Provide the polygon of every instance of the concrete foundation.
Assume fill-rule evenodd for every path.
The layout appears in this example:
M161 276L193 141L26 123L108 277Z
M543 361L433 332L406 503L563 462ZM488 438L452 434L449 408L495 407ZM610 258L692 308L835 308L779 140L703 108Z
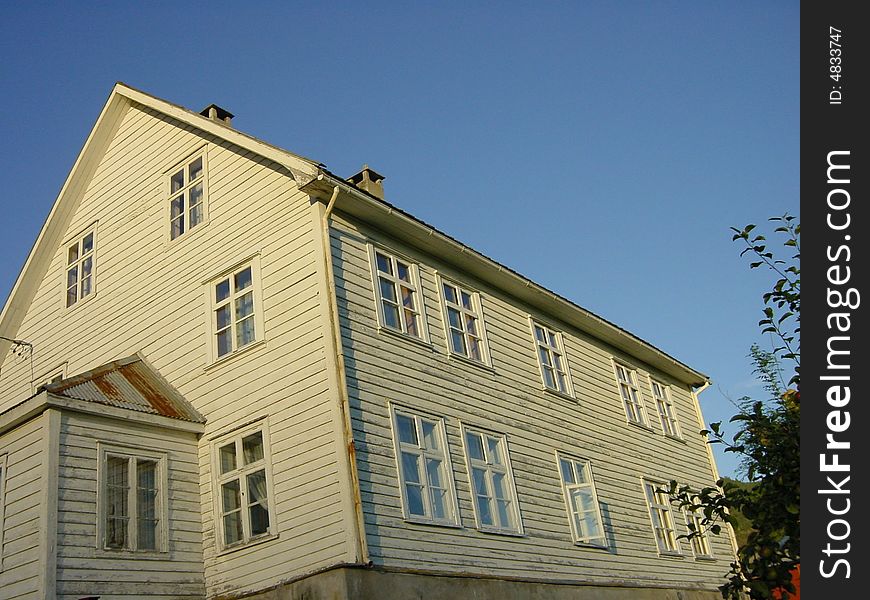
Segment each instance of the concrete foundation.
M498 579L432 575L388 571L374 568L342 567L323 572L246 597L257 600L492 600L721 600L721 594L715 590L697 590L532 582Z

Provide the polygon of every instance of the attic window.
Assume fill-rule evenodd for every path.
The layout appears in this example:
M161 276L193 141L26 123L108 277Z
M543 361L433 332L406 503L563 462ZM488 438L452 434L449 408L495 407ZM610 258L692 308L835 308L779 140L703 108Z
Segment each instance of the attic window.
M95 241L95 226L93 226L72 243L67 245L66 259L66 307L70 307L94 293Z
M169 172L168 181L170 237L173 241L204 221L205 215L205 186L206 158L204 149Z

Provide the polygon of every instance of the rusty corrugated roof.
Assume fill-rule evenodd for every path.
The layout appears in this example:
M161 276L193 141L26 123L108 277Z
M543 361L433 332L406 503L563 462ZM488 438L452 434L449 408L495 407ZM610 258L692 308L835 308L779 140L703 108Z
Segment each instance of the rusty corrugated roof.
M44 386L45 390L55 395L123 408L130 410L205 424L205 418L172 386L137 354L133 356L106 364L90 371Z

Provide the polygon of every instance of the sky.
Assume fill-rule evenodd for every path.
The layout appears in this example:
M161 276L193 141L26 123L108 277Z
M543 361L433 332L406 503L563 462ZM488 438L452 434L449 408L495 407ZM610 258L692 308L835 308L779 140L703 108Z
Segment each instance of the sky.
M622 327L709 376L714 384L699 396L706 421L726 421L737 411L732 402L744 396L764 398L747 356L753 342L770 349L773 342L759 334L763 292L774 282L770 274L750 269L729 229L787 213L799 216L799 2L453 2L429 3L189 2L0 2L0 234L6 243L0 261L0 300L7 296L89 132L116 80L196 111L214 102L234 113L233 127L326 165L334 173L350 177L365 163L385 176L385 199L494 259ZM736 459L715 449L721 474L738 475ZM682 428L695 428L685 414Z

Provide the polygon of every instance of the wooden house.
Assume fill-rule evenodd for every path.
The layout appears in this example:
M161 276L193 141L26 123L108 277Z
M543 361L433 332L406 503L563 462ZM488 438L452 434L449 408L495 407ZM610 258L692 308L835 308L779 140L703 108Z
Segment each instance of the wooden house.
M321 165L234 130L230 113L214 104L198 114L119 83L114 87L31 251L0 317L0 598L512 598L713 599L733 556L732 540L722 535L684 541L688 516L677 511L657 486L672 479L700 488L717 480L713 457L699 431L703 424L697 397L708 377L626 331L470 248L384 200L383 177L367 167L346 180Z

